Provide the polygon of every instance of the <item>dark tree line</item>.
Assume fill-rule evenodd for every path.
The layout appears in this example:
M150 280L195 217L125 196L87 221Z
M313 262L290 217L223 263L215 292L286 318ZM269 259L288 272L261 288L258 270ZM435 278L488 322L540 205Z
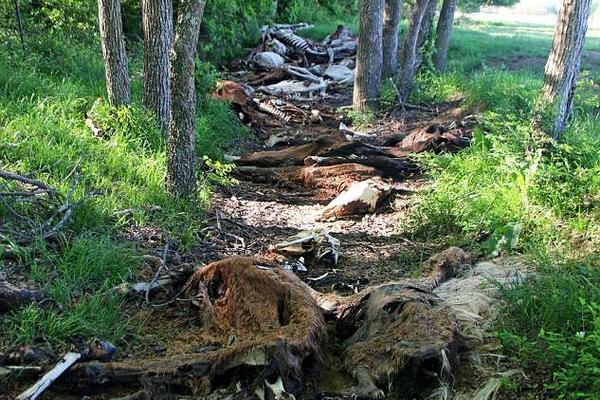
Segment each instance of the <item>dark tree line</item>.
M380 87L384 79L392 79L397 86L398 101L404 102L410 94L416 72L423 62L423 50L433 33L438 0L415 0L408 19L408 28L403 40L400 52L398 52L398 36L402 5L402 0L359 0L359 22L358 45L353 102L354 109L360 111L377 108ZM563 0L559 13L551 51L546 64L541 104L543 109L550 106L553 119L551 130L556 140L565 129L572 109L574 93L581 62L583 49L592 0ZM457 0L443 0L435 32L435 44L432 59L434 67L440 72L444 72L448 65L448 53L451 37ZM492 0L490 4L508 5L513 4L514 0ZM480 0L473 0L471 4L481 4Z

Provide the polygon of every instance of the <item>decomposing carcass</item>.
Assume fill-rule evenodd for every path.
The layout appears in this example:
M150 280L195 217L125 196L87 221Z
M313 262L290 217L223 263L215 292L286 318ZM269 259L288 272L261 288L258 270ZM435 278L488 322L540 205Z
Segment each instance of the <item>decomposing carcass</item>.
M128 384L133 390L136 386L151 391L159 387L168 387L176 393L191 393L201 396L206 396L224 382L231 384L240 383L238 388L233 390L235 398L251 399L256 393L271 399L275 390L293 395L301 393L305 369L318 367L326 337L326 329L323 314L306 285L290 271L252 258L233 257L197 269L186 285L186 293L198 316L199 326L195 332L182 333L186 340L176 341L178 348L169 349L169 356L164 358L106 363L84 363L74 366L69 373L72 380L85 387L98 387L109 384Z

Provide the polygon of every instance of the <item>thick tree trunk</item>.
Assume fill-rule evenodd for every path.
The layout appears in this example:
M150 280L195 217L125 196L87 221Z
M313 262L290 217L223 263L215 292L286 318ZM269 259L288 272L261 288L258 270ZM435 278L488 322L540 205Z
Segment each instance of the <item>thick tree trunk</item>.
M546 64L543 91L544 100L549 103L554 103L555 111L555 119L553 129L553 134L556 140L565 129L572 107L574 93L581 62L582 54L591 6L591 0L564 0L558 15L558 20L551 51Z
M402 0L385 0L385 2L383 36L383 57L382 78L396 77L398 66L398 54L399 36L402 4Z
M120 4L120 0L98 0L99 27L105 66L105 75L106 79L108 96L110 104L114 106L130 104L130 88L127 65L127 58L124 39Z
M445 72L448 64L448 51L453 27L455 8L456 10L456 0L444 0L441 10L437 26L435 46L435 52L433 56L433 63L437 70L441 72Z
M383 28L384 0L359 0L359 28L354 87L353 102L353 106L355 110L362 111L368 108L377 108L381 78L383 59L382 47L383 37Z
M171 107L168 147L168 160L166 186L169 192L179 196L189 196L194 193L196 186L196 178L194 164L195 127L195 109L196 105L194 77L195 59L200 27L206 0L181 0L173 45L170 71Z
M415 71L418 71L422 65L424 56L427 49L426 47L428 42L431 38L433 33L433 23L437 8L438 0L430 0L423 18L419 32L417 44L416 60L415 65Z
M171 0L142 0L142 21L144 36L144 68L143 105L154 113L161 130L166 136L168 132L170 108L169 75L169 61L173 32L173 25L172 4Z
M412 87L415 70L416 56L420 29L424 16L427 11L430 0L416 0L411 15L408 30L404 40L401 57L399 76L398 75L400 100L405 100L409 93Z

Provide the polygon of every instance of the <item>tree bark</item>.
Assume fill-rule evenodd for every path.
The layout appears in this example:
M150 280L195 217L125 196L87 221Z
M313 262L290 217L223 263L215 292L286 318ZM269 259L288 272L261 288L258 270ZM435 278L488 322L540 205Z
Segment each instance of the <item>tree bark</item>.
M554 125L552 129L554 138L558 139L560 135L566 128L567 122L571 112L577 77L580 69L582 54L591 6L591 0L564 0L558 15L558 20L550 54L545 67L544 85L542 91L544 101L553 104L555 115Z
M412 87L415 70L416 57L419 33L424 16L428 8L429 0L416 0L411 15L408 30L404 40L401 57L399 76L398 75L400 100L404 101L410 92Z
M384 0L359 0L359 28L354 87L353 100L353 106L355 110L360 111L377 108L381 79L383 59L383 28Z
M415 71L418 71L422 65L425 53L427 44L431 37L433 33L433 23L434 19L437 9L438 0L430 0L423 18L419 32L417 44L416 60L415 65Z
M436 31L435 52L433 56L433 63L437 70L441 72L445 72L448 64L448 51L453 27L455 8L456 10L456 0L444 0L441 10Z
M169 75L169 59L173 33L173 13L171 0L142 0L142 23L144 35L144 68L143 101L144 106L155 114L157 121L162 132L166 135L168 132L170 108Z
M98 0L99 27L103 54L105 66L105 74L109 103L114 106L123 105L129 105L131 101L130 88L127 65L127 59L122 24L121 9L119 0Z
M194 193L196 186L196 178L194 164L195 126L195 110L196 104L194 79L195 57L200 27L206 0L181 0L173 45L170 71L171 107L168 147L168 159L166 183L167 189L170 193L179 196L189 196Z
M398 67L398 56L399 36L402 4L402 0L385 0L383 38L383 59L382 76L384 79L396 76Z

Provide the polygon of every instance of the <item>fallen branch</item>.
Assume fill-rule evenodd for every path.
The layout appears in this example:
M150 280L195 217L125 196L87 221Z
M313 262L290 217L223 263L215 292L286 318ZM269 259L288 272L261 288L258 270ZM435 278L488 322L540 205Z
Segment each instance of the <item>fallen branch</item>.
M54 368L47 373L31 387L17 397L16 400L34 400L38 397L57 379L72 365L81 358L81 354L72 352L69 352L59 361Z
M161 263L157 269L145 293L145 300L146 304L150 304L149 298L150 292L154 285L158 283L159 278L160 274L165 267L166 269L166 262L170 244L170 240L167 235L165 242Z
M56 193L55 189L54 189L42 182L38 180L22 176L8 171L0 170L0 177L8 180L12 180L37 187L43 189L48 192Z

